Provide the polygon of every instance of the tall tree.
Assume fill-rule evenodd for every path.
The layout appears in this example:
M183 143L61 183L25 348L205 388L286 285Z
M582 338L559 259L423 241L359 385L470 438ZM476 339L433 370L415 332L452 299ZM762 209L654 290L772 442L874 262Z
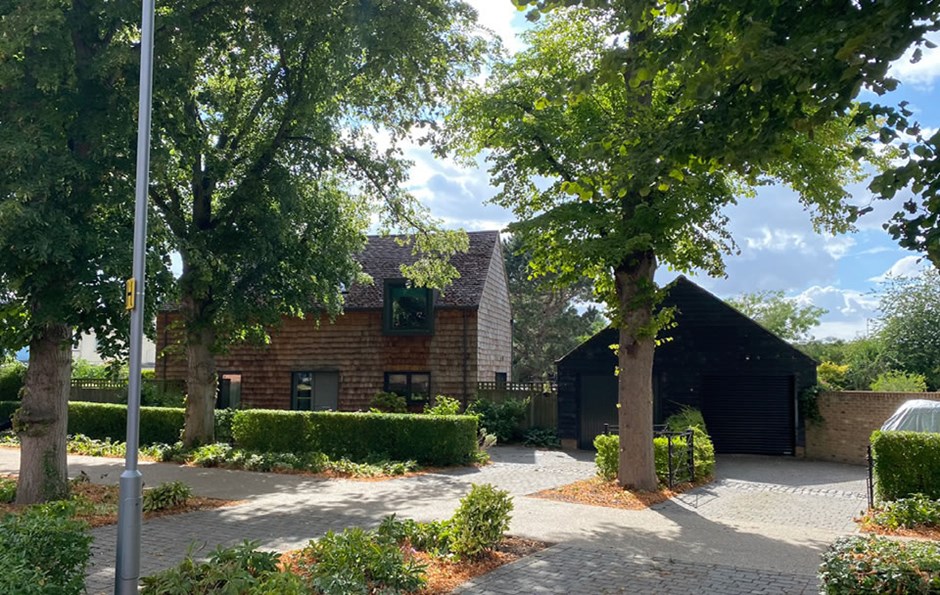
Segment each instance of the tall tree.
M929 390L940 390L940 270L931 267L920 276L889 279L879 291L879 309L882 315L878 325L878 333L886 357L892 369L925 376Z
M0 4L0 245L0 342L11 349L29 345L29 365L15 427L22 442L17 502L25 504L56 498L67 492L66 425L72 342L74 334L92 330L100 337L118 345L127 331L121 279L130 273L137 72L139 57L135 44L140 35L132 25L140 15L135 3L95 0L67 3L49 1L25 2L2 0Z
M807 332L819 324L819 320L828 310L811 305L800 305L791 299L787 299L781 289L776 291L762 291L741 294L740 296L726 300L732 306L784 340L791 342L804 342L811 339Z
M586 279L575 285L560 287L551 283L549 279L532 277L529 267L529 255L521 249L521 242L519 238L512 236L504 242L503 249L507 270L513 317L513 376L516 381L530 382L543 380L554 374L554 362L587 338L606 326L607 322L595 306L585 304L593 298L590 282ZM582 305L583 311L578 310L577 305Z
M184 441L190 445L212 441L217 374L214 354L236 339L259 338L283 316L301 316L310 309L333 316L342 307L341 287L355 281L360 270L353 256L361 249L370 216L406 232L416 232L415 247L425 258L404 272L419 285L441 286L457 273L440 258L467 246L464 234L427 232L431 228L421 207L402 189L408 170L395 144L419 125L431 125L439 117L441 106L475 69L486 46L476 34L475 13L460 0L418 0L411 2L361 0L324 3L316 0L202 3L196 25L186 1L165 5L156 26L171 33L157 39L154 131L161 140L154 149L153 198L174 238L184 265L177 292L187 360L187 407ZM380 150L369 131L376 129L389 138L391 148Z
M720 208L735 201L736 190L777 180L789 184L814 211L815 224L830 230L845 230L856 214L846 203L845 182L858 176L857 159L865 155L857 126L870 112L854 113L852 100L864 85L880 93L894 84L886 78L888 64L936 26L937 1L910 0L894 3L840 1L808 3L795 0L724 2L705 1L515 0L519 6L532 5L531 18L549 17L528 36L529 47L512 61L496 65L484 91L470 95L454 121L459 143L471 154L488 147L493 181L502 188L495 201L513 209L522 222L514 227L532 251L535 271L555 274L561 284L588 274L619 328L620 483L645 490L657 487L652 454L652 367L654 342L659 323L652 313L660 295L652 279L659 261L684 272L696 268L723 275L722 254L733 246Z

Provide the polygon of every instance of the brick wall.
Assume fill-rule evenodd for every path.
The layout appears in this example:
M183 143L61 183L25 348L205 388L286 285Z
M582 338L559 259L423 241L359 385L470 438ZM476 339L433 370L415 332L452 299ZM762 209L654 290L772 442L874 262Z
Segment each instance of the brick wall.
M871 433L883 424L903 402L913 399L922 399L940 401L940 392L926 393L880 393L864 391L824 392L819 397L819 408L823 422L807 422L805 458L866 465L866 451Z
M507 379L511 377L512 335L511 308L507 277L500 241L494 244L494 253L489 262L489 267L481 298L479 309L476 347L478 366L477 376L473 380L488 382L494 381L496 373L501 372L507 374Z
M432 394L444 394L460 398L464 396L465 380L468 397L475 390L477 373L474 330L477 325L475 311L437 308L433 336L387 336L382 333L381 310L347 311L332 323L325 319L319 322L312 316L305 319L285 319L281 327L273 332L270 343L262 347L235 345L227 353L216 357L219 372L242 373L241 399L243 407L284 409L291 408L292 372L308 371L339 372L339 410L367 409L375 393L383 389L385 372L430 372ZM175 332L165 333L158 319L158 348L162 350L165 344L171 345L171 353L157 361L157 377L169 379L184 378L186 369L185 360L178 352L172 353ZM469 350L464 358L464 344Z

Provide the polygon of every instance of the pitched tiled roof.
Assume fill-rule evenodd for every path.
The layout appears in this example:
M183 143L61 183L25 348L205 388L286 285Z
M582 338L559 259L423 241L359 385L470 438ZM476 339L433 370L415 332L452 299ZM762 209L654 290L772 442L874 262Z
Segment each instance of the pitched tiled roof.
M365 272L373 278L373 285L352 285L346 297L345 309L361 309L382 308L384 279L401 279L400 264L412 264L415 260L411 245L401 246L396 242L396 236L369 236L367 246L359 256L359 260ZM457 253L449 259L461 275L440 294L436 302L437 307L475 307L479 304L495 244L499 241L499 231L467 232L470 247L466 253Z

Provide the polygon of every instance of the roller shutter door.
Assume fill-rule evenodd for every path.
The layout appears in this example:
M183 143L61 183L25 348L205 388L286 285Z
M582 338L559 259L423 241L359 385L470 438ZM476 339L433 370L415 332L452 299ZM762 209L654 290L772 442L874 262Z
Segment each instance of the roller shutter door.
M794 451L794 410L795 404L793 376L703 376L703 415L717 453L732 453L780 455L792 455Z

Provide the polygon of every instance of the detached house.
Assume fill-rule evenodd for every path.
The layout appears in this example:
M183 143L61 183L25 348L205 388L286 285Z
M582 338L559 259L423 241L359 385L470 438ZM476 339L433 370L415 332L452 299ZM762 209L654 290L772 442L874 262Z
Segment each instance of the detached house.
M442 292L408 285L400 272L400 264L414 262L410 246L399 246L393 237L371 236L359 259L364 271L374 279L372 285L354 285L347 290L345 312L334 321L310 315L303 319L285 318L281 326L272 331L270 344L263 346L236 345L217 359L220 376L220 406L312 410L366 410L377 391L390 391L407 397L410 408L419 408L435 395L442 394L465 400L472 396L479 381L505 381L511 373L511 321L510 302L499 231L469 232L469 252L454 255L451 260L461 276ZM169 316L158 316L157 377L170 380L185 378L185 359L164 348L173 342L174 332L165 330Z

